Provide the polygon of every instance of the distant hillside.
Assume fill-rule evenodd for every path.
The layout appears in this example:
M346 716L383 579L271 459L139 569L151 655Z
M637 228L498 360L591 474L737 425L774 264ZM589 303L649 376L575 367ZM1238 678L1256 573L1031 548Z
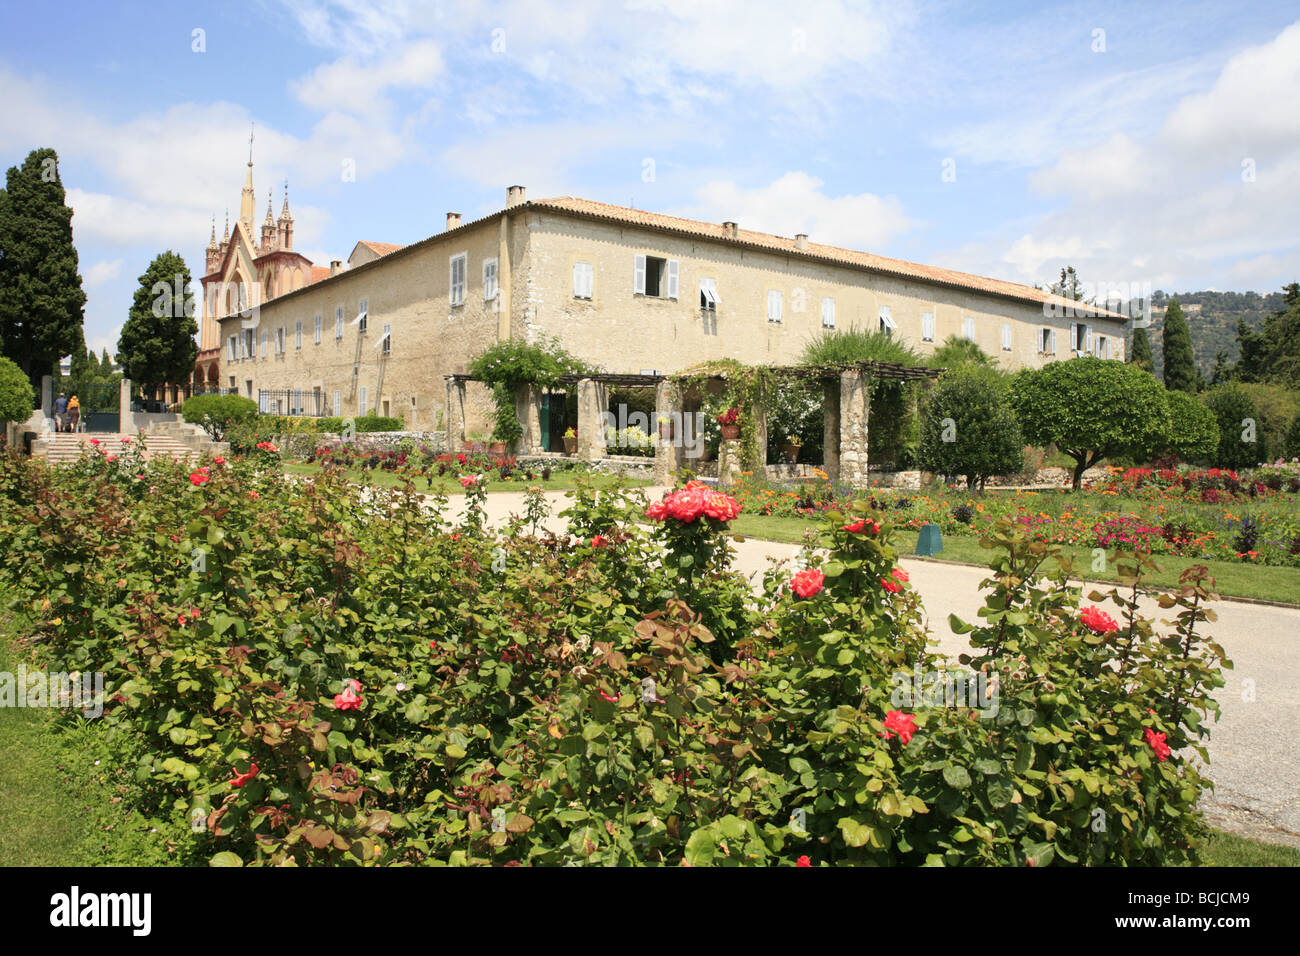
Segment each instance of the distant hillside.
M1209 291L1169 294L1157 290L1152 296L1152 325L1147 331L1151 343L1157 377L1163 374L1163 351L1162 347L1164 312L1170 299L1176 299L1182 307L1190 330L1196 363L1207 379L1214 365L1217 352L1224 350L1230 363L1240 357L1236 339L1237 321L1242 318L1250 328L1255 328L1269 315L1283 309L1283 293L1277 292L1268 294Z

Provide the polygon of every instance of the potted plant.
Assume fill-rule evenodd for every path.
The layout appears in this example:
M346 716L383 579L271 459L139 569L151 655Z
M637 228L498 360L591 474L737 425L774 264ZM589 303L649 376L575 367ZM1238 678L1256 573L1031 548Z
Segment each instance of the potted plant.
M576 431L573 427L569 427L565 432L563 436L563 440L566 454L571 455L575 454L577 450L577 435Z
M787 442L782 445L782 454L787 462L793 464L797 462L801 448L801 438L797 435L788 436Z
M667 415L660 415L657 420L658 424L658 432L660 439L667 441L672 441L674 437L674 423L671 417Z
M735 407L731 407L717 417L717 421L721 427L721 436L723 440L736 440L740 438L741 425L739 411Z

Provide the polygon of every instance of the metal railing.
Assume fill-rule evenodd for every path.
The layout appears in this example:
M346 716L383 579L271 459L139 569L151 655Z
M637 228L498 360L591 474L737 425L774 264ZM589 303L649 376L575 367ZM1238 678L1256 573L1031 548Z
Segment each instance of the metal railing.
M258 407L263 414L284 415L310 417L326 417L332 414L325 392L293 389L273 390L258 389Z

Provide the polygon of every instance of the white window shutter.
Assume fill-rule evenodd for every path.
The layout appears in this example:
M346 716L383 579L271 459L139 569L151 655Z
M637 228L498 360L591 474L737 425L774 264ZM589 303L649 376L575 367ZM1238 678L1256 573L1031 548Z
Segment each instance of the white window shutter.
M640 294L644 295L646 291L646 255L637 253L634 257L634 294Z
M667 260L667 298L674 299L678 298L679 278L679 260Z
M1049 336L1049 347L1048 349L1049 353L1055 355L1057 351L1057 334L1056 330L1051 330Z
M572 293L575 298L579 298L583 297L583 283L581 263L574 263L572 270Z
M1077 352L1079 339L1078 332L1078 323L1071 323L1070 330L1070 350L1073 352Z
M1084 352L1090 354L1093 350L1093 329L1089 326L1085 325L1085 345Z

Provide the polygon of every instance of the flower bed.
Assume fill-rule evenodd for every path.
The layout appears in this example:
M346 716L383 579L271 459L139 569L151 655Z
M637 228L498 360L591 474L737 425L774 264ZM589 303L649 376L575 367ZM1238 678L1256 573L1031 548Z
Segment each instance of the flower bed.
M482 522L482 481L465 482L470 507L457 525L410 491L372 488L363 501L336 474L294 484L262 460L148 463L93 452L68 469L9 458L0 463L0 528L11 540L0 565L4 586L35 632L30 652L52 670L103 670L108 698L104 716L136 759L130 800L180 833L179 859L220 864L584 864L719 865L1178 863L1194 857L1203 826L1196 810L1222 650L1198 635L1211 583L1192 572L1169 604L1180 612L1175 630L1162 633L1121 593L1118 621L1084 606L1051 557L1013 520L991 525L992 591L978 626L955 621L974 651L957 663L929 651L920 602L895 557L899 514L861 501L823 513L817 541L795 569L769 570L758 593L732 569L724 531L744 502L693 483L650 505L627 489L578 486L570 496L567 535L535 534L546 502L499 534Z

